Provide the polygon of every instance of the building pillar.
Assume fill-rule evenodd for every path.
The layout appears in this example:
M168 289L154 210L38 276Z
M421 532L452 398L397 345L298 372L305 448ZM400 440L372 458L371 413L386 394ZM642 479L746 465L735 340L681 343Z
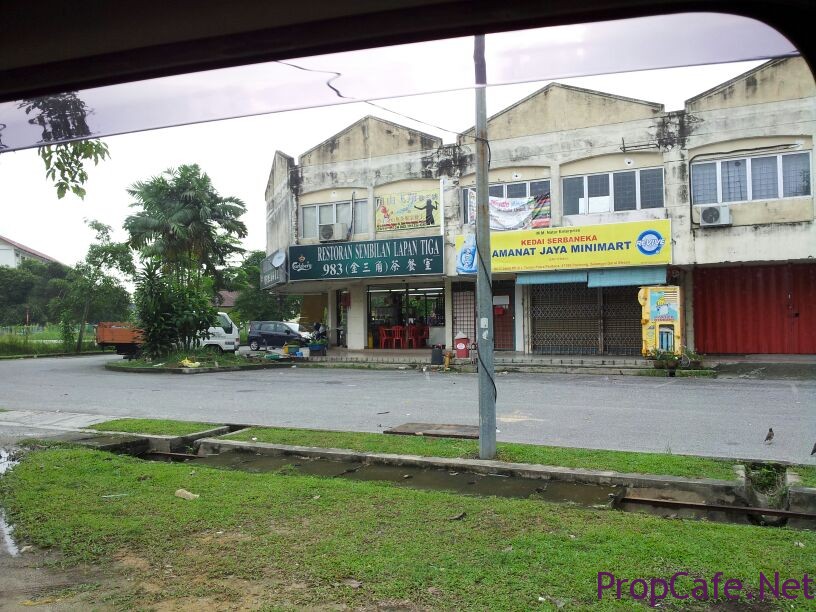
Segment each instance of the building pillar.
M682 284L684 316L683 320L684 330L685 346L691 350L696 352L694 332L694 322L693 293L694 285L693 280L694 270L690 268L684 271Z
M525 306L523 297L524 293L524 285L515 284L514 287L515 294L513 307L515 331L515 350L521 352L525 352L524 331L524 324L526 316Z
M445 314L445 347L452 350L454 345L453 314L452 279L449 277L444 279L444 292Z
M374 194L375 188L373 184L367 188L368 209L370 214L369 223L369 240L376 240L376 222L377 214L375 202L375 196Z
M367 347L367 302L366 287L361 284L353 284L348 287L350 299L350 304L347 313L347 335L346 339L349 350L361 350Z
M337 344L337 336L336 331L339 324L337 317L337 296L336 289L332 288L327 293L327 310L326 325L329 331L329 344L333 346Z
M551 226L556 227L563 225L563 210L561 192L560 166L556 164L550 165L550 188L551 210Z

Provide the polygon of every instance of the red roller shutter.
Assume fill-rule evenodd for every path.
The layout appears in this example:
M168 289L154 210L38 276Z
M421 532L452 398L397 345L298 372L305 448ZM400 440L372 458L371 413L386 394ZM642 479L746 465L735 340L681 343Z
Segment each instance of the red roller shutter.
M782 265L717 268L697 268L694 272L694 314L695 344L698 352L712 354L786 353L810 354L816 351L816 264L788 264Z

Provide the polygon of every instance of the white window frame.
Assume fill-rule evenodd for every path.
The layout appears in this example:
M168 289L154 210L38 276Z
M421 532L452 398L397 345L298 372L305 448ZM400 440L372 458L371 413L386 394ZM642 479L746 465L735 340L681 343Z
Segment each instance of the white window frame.
M735 204L756 201L766 201L796 198L813 198L813 174L811 170L809 194L800 196L784 196L783 171L783 157L791 155L799 155L804 153L808 154L808 166L812 167L812 151L793 151L782 153L764 152L758 152L754 155L738 157L726 157L715 159L710 159L692 163L689 181L689 193L693 195L694 166L715 163L716 169L717 202L699 203L692 201L693 205ZM777 197L763 198L753 201L752 168L754 158L776 157L777 165ZM727 202L723 202L721 163L731 161L746 161L746 180L747 184L745 200L731 200Z
M622 214L634 212L636 210L654 210L665 209L665 169L661 166L650 167L622 170L573 175L562 177L562 209L564 204L563 199L564 195L563 182L566 179L583 178L583 191L584 195L579 201L579 210L577 214L566 215L571 216L594 214L617 213ZM648 170L661 170L663 186L663 203L661 207L641 208L641 179L640 172ZM636 207L633 209L617 211L614 207L615 205L614 180L613 176L616 174L635 172L635 185ZM593 176L601 176L607 174L609 185L609 210L588 212L589 199L588 190L588 177Z
M298 238L306 240L314 240L318 239L319 233L319 226L324 224L320 223L320 207L332 205L332 219L331 223L337 223L337 205L347 204L350 206L354 235L367 235L369 231L358 231L356 222L359 218L355 216L354 205L360 205L361 201L365 203L366 212L369 210L367 199L360 198L356 198L352 201L351 199L332 202L322 202L313 204L303 205L299 206L299 217ZM304 210L308 208L314 208L315 212L315 220L317 224L314 237L305 238L303 234L304 226ZM366 218L367 224L370 224L370 220Z
M531 189L530 184L536 182L536 183L545 181L549 183L550 191L550 196L552 192L552 182L551 178L536 178L522 181L497 182L489 184L489 188L498 186L502 186L502 196L494 196L497 197L507 197L507 185L526 184L525 197L529 199ZM460 188L460 194L462 194L463 204L463 215L464 223L467 224L470 218L469 213L469 198L463 194L466 192L475 191L476 185L468 185Z

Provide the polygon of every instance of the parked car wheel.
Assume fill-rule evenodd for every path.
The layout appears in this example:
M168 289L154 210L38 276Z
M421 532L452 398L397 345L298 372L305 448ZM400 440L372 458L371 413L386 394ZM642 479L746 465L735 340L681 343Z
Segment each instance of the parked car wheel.
M259 344L257 340L254 340L250 341L249 346L250 350L255 351L259 350Z

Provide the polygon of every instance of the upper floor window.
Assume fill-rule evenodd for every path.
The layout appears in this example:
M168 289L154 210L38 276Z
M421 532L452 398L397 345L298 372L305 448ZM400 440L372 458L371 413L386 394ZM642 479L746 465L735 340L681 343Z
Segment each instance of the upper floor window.
M660 208L664 206L663 186L663 168L650 168L644 169L567 177L563 179L563 214L570 215L634 210L652 208Z
M353 229L353 234L360 234L369 232L368 203L366 199L354 200L353 228L352 224L352 207L350 201L337 202L304 206L300 207L300 237L306 239L317 239L319 226L337 223L344 223Z
M496 183L489 185L489 197L502 198L529 198L550 194L550 181L545 179L522 182L504 183ZM472 222L475 220L475 208L471 209L475 204L475 187L464 187L462 190L462 201L464 204L464 218Z
M705 204L773 199L811 195L811 164L809 152L767 155L701 162L692 164L692 204Z

